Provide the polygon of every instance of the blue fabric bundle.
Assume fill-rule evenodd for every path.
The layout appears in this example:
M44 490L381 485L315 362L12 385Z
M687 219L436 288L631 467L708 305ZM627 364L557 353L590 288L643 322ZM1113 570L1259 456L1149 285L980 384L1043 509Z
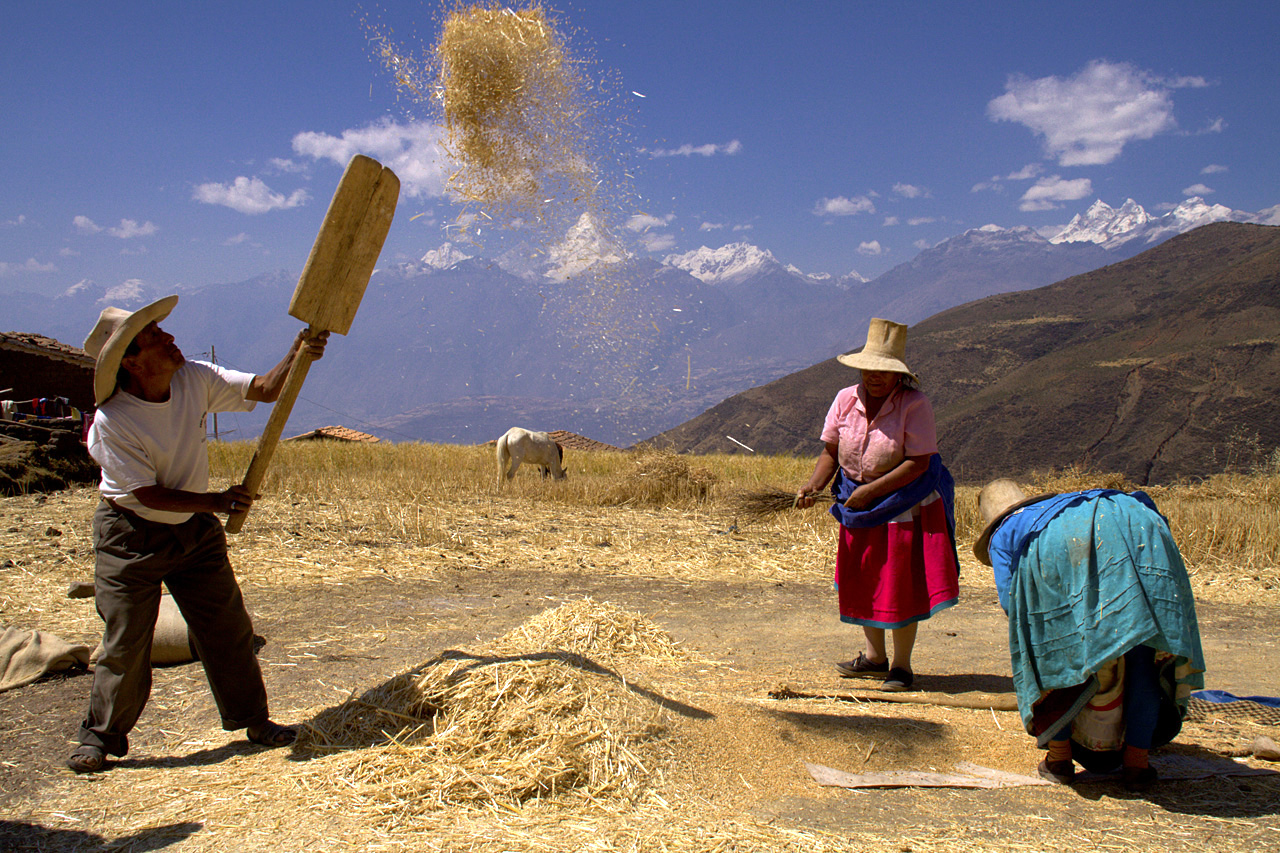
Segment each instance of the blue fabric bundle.
M1014 684L1023 721L1031 732L1032 708L1046 691L1076 687L1088 681L1105 664L1141 643L1172 654L1190 666L1182 686L1203 687L1204 664L1191 589L1183 561L1167 524L1146 495L1102 490L1086 493L1069 493L1032 506L1034 524L1015 523L1017 558L1008 588L1009 642ZM1005 519L996 535L1008 535ZM1000 543L1007 555L1011 542Z

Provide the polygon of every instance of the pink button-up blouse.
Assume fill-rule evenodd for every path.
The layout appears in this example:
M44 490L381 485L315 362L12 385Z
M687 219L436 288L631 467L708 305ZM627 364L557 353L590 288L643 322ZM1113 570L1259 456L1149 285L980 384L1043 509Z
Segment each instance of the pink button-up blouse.
M937 452L936 425L931 405L923 392L898 386L882 405L874 420L868 425L865 406L866 392L862 384L845 387L838 393L827 414L821 436L824 443L838 443L838 460L846 476L862 483L870 482L890 472L908 456L922 456Z

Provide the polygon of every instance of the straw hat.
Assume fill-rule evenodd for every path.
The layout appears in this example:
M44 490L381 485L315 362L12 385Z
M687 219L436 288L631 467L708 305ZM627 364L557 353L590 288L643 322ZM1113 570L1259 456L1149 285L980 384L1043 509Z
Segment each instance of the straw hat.
M985 527L973 546L973 553L984 564L991 565L988 548L989 541L998 526L1009 514L1022 507L1053 497L1052 493L1039 495L1028 498L1015 481L1008 479L997 479L984 486L978 495L979 509L985 523Z
M95 405L101 406L116 390L117 374L126 350L140 331L152 322L161 320L168 316L178 301L178 295L170 295L133 312L114 307L103 309L95 326L83 344L84 351L95 359L94 383Z
M918 379L905 362L905 346L908 326L879 318L871 318L866 343L860 351L853 351L836 356L839 362L847 366L864 370L887 371L905 374L918 383Z

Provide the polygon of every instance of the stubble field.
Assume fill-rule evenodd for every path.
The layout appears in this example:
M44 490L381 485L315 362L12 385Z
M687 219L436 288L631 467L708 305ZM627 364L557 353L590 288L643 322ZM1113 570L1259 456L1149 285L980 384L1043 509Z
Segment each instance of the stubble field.
M7 850L813 850L1040 850L1074 844L1103 849L1187 850L1270 849L1280 842L1280 785L1275 774L1167 781L1140 797L1109 781L1061 787L844 789L817 785L807 764L864 774L903 771L954 773L961 762L1032 777L1040 755L1007 704L1011 689L1003 623L989 575L967 552L979 525L974 484L959 488L957 517L962 564L962 603L921 625L915 703L877 702L875 684L838 679L830 664L857 651L856 630L837 621L830 577L836 525L822 510L788 511L752 524L733 515L734 495L773 484L793 489L808 476L811 459L570 453L568 482L543 481L525 469L501 494L495 489L492 450L484 447L287 445L278 453L262 499L229 548L264 647L260 655L276 719L304 726L294 749L262 750L221 729L198 664L156 669L154 693L125 757L106 773L77 777L61 767L88 699L89 676L71 673L0 695L0 846ZM1170 520L1191 568L1211 686L1246 695L1280 695L1274 625L1280 614L1277 477L1263 472L1150 492ZM65 598L67 584L93 577L89 524L97 492L85 489L0 499L0 620L92 646L101 628L90 602ZM1161 758L1225 761L1261 733L1280 738L1276 725L1210 713L1193 718ZM217 481L238 480L252 448L214 445ZM1121 484L1101 475L1067 471L1027 485L1045 490Z

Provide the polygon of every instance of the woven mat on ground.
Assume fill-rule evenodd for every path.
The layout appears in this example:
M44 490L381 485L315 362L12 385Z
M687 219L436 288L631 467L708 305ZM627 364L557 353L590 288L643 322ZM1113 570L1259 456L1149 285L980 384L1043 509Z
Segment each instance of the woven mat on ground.
M1186 720L1201 721L1216 719L1221 719L1244 722L1251 722L1268 725L1280 725L1280 709L1246 699L1228 702L1212 702L1192 696L1189 701Z

